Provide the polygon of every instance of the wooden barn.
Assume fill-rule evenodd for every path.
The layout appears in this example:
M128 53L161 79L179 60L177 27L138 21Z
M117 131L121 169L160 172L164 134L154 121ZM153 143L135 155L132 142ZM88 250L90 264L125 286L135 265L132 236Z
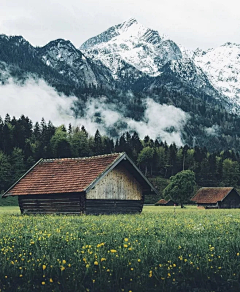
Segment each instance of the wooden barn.
M153 186L125 153L112 154L83 158L45 159L41 159L31 168L11 187L5 193L2 197L13 196L18 196L18 200L20 208L22 214L50 213L65 214L99 214L122 213L141 213L144 200L144 196L150 193L157 193Z
M191 199L191 200L197 204L197 206L207 208L240 208L240 197L237 191L232 187L206 187L199 189L195 196Z
M174 200L168 199L170 200L160 199L159 201L155 203L155 206L175 206L173 205L177 206L178 204L173 201Z

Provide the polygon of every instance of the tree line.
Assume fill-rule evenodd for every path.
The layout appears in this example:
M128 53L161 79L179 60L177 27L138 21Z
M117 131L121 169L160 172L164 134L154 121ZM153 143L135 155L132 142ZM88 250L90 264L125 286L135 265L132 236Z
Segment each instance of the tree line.
M0 192L6 190L30 168L35 163L41 158L86 157L117 152L126 152L131 159L137 164L144 174L150 178L162 177L167 179L183 170L191 170L195 173L196 181L199 186L237 186L240 182L239 178L240 158L239 153L232 150L227 150L216 152L209 152L206 147L201 148L197 147L192 148L187 145L178 148L174 143L170 145L163 141L153 140L148 135L141 140L136 132L124 132L116 141L106 135L102 135L97 129L94 136L88 134L84 126L78 127L73 127L70 123L68 127L63 126L55 127L51 121L47 122L43 119L39 122L34 123L28 118L23 115L19 118L11 117L7 114L3 120L0 116Z

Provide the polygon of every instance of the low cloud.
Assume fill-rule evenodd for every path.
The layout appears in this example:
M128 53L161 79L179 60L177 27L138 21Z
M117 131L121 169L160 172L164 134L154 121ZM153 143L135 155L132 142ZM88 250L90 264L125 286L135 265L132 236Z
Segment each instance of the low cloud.
M120 112L117 104L107 103L104 96L97 99L89 98L86 104L81 117L76 118L73 109L78 99L74 96L68 97L62 94L57 93L55 89L50 86L43 80L36 80L30 77L23 85L17 84L13 79L9 79L7 84L0 86L0 115L4 118L7 113L18 118L23 114L31 119L35 123L36 121L40 122L43 116L46 121L50 120L56 126L63 124L67 125L70 123L74 126L80 126L84 125L87 131L93 136L98 128L100 133L115 136L120 135L126 131L136 131L142 140L147 135L153 139L159 139L170 144L174 142L179 146L183 145L181 134L189 116L182 110L171 105L160 105L150 98L145 99L145 110L142 116L142 120L138 121L124 116L124 109Z
M82 124L86 124L86 128L91 132L91 129L99 129L102 134L106 134L106 131L110 132L115 131L119 136L121 132L130 131L136 131L142 140L147 135L153 139L159 139L170 144L174 142L179 146L183 145L181 134L189 117L184 111L171 105L160 105L150 98L146 99L145 103L146 108L141 121L137 121L131 118L125 117L123 113L118 111L118 106L114 104L109 104L104 101L106 101L104 97L97 99L91 99L86 103L86 107L84 117L77 120Z
M16 83L13 79L9 79L6 85L0 86L0 115L3 119L7 113L18 118L23 114L28 117L34 122L41 121L42 117L44 117L46 121L50 120L56 125L64 124L70 122L74 121L73 115L74 116L71 106L77 98L75 97L67 97L58 93L42 79L36 80L32 78L28 78L24 84L20 84Z
M218 136L219 134L220 129L218 125L214 125L211 127L205 127L205 131L207 135L212 136Z
M184 126L187 122L188 116L184 111L171 105L161 105L149 98L146 101L146 105L147 107L144 116L143 121L137 122L133 120L128 122L129 127L134 129L140 134L141 138L147 135L154 139L160 139L170 144L174 142L180 147L183 143L181 136Z

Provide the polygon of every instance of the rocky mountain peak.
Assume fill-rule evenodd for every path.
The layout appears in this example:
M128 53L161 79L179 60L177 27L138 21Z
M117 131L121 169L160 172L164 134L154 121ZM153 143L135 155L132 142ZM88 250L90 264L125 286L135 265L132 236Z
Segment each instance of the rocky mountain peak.
M120 28L122 31L126 31L127 29L133 25L138 25L138 21L134 18L130 18L130 19L126 21L121 24L120 23Z
M159 35L158 31L146 27L140 24L136 19L132 18L122 23L110 28L101 34L86 41L81 47L85 54L94 61L102 63L108 68L109 68L115 78L118 79L119 71L123 71L123 64L128 64L139 71L150 76L156 76L160 74L159 69L169 61L172 60L177 60L182 57L181 51L177 45L172 41L168 39L165 39Z

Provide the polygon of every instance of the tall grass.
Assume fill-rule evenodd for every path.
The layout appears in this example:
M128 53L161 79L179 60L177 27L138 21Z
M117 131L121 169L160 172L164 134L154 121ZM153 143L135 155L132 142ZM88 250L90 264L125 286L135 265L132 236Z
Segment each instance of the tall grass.
M240 210L199 210L195 208L179 209L174 213L173 207L147 207L141 215L81 216L22 216L18 214L0 214L0 287L1 291L124 291L240 291Z

